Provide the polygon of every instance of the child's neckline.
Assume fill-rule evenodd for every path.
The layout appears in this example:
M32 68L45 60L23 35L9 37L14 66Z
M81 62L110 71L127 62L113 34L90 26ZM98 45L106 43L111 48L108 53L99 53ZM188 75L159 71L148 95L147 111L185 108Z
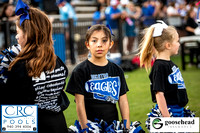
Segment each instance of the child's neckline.
M162 59L155 59L159 61L160 60L161 61L165 61L170 62L172 60Z
M109 64L109 60L105 65L99 65L92 62L88 59L87 60L88 62L95 66L100 67L105 67Z

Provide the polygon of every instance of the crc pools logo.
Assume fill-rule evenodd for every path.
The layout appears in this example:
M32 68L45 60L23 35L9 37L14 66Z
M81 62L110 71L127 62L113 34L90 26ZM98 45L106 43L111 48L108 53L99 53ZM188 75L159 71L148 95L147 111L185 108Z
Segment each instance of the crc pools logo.
M163 123L162 123L160 118L155 118L152 122L152 124L153 128L158 129L162 128L163 127Z
M199 117L161 117L157 118L153 117L150 117L150 132L175 132L173 131L180 132L199 132Z
M16 132L20 131L20 132L24 131L33 132L37 132L37 128L38 110L37 105L2 105L1 108L1 132L15 131Z

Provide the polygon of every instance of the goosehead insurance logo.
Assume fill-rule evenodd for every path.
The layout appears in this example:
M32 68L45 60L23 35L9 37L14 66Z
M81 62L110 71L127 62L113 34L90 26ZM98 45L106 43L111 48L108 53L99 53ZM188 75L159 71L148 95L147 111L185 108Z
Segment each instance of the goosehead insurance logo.
M16 132L20 131L21 132L25 131L30 132L37 132L38 116L38 110L37 105L2 105L1 108L1 132L7 132L9 131Z
M156 118L152 121L152 125L155 129L159 129L162 128L163 124L164 123L162 123L160 118Z
M153 117L150 117L150 132L199 132L199 117L161 117L157 118Z

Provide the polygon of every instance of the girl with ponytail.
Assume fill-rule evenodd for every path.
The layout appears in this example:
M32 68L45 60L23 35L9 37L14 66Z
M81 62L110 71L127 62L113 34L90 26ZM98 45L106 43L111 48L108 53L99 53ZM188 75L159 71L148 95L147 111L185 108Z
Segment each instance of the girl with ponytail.
M186 89L181 73L179 69L170 59L171 56L178 54L178 50L180 45L179 40L179 36L175 28L171 26L167 26L163 21L158 21L158 23L154 24L145 30L145 33L140 45L140 65L142 66L144 65L147 71L151 68L151 61L153 56L157 57L156 58L150 73L149 77L151 82L150 86L151 90L152 101L157 105L153 108L151 113L148 114L149 117L153 117L157 116L164 117L171 117L169 116L178 117L183 117L187 116L184 110L184 106L188 103L188 99ZM147 122L147 128L149 128L148 122L150 122L148 117Z

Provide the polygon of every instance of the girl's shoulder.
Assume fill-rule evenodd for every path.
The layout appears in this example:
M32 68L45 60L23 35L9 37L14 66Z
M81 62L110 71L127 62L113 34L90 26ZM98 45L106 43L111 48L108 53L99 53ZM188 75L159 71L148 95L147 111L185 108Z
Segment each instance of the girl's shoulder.
M89 62L86 58L86 60L78 64L73 70L73 72L76 72L83 71L89 68L88 67Z
M168 60L156 59L154 63L155 66L163 67L162 66L164 67L170 65L176 65L170 60Z
M154 62L153 67L152 69L162 71L167 70L171 70L173 66L177 66L170 60L166 60L158 59Z
M108 67L110 67L113 71L117 72L122 73L124 73L123 69L118 65L110 61L109 60Z

